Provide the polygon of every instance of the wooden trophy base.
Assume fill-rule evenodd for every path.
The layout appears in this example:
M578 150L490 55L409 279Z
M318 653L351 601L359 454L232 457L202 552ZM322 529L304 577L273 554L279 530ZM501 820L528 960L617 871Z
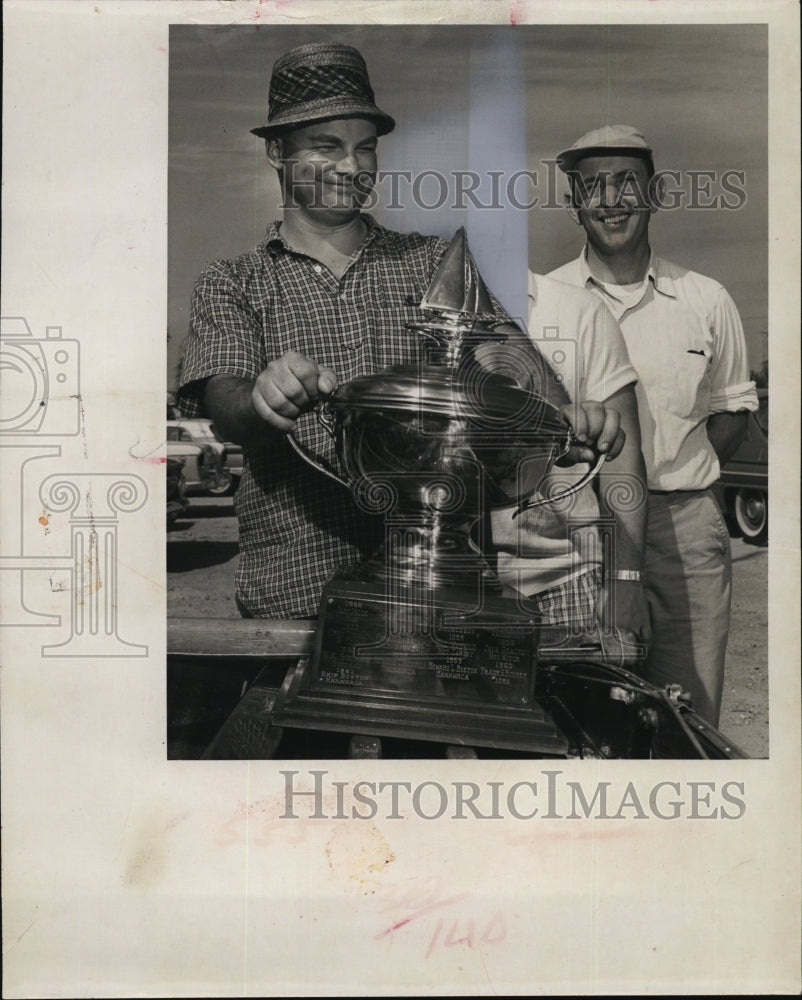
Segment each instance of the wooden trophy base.
M391 595L375 583L336 577L325 589L313 653L288 673L271 712L272 722L280 726L486 747L548 755L564 755L569 744L535 698L538 623L507 599L487 594L479 603L473 594L395 587Z

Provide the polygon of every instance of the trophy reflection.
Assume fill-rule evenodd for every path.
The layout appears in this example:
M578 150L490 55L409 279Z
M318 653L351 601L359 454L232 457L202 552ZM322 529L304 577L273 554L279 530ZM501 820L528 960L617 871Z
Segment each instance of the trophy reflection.
M477 542L484 515L492 509L512 507L516 513L548 501L537 493L554 464L571 446L571 432L557 408L541 395L549 370L526 335L512 324L500 324L461 229L452 241L420 304L426 320L409 327L421 338L421 362L391 367L346 383L321 407L319 418L334 439L343 474L339 477L362 509L384 516L384 543L366 562L340 569L324 589L313 655L288 675L273 712L276 724L558 753L565 751L565 739L535 701L538 620L507 596ZM570 489L580 489L596 469Z

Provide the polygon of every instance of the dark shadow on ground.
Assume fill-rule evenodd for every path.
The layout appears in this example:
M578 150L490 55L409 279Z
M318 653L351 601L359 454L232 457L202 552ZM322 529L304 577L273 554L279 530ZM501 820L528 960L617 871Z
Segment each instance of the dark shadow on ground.
M245 686L252 681L261 664L251 662L240 665L233 661L222 664L206 664L201 661L182 661L168 658L167 669L167 759L198 759L241 697Z
M167 525L167 533L175 532L179 532L190 528L196 523L192 520L187 520L183 515L175 521Z
M202 519L233 516L233 509L231 499L221 498L219 503L213 503L207 502L202 505L192 501L196 498L188 497L189 505L185 516L195 519Z
M167 548L167 573L178 573L218 565L226 562L233 558L239 551L238 543L234 541L228 542L220 542L208 541L201 543L190 541L171 541Z

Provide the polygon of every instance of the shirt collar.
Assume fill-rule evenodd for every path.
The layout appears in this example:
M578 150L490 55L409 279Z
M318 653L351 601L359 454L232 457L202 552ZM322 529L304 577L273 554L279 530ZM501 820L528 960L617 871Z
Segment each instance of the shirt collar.
M281 234L280 228L281 224L280 220L275 220L268 225L262 245L265 249L274 254L281 252L290 252L291 250ZM385 240L388 232L371 216L361 212L360 217L367 228L367 232L365 240L360 248L360 252L374 242L381 242Z
M677 294L675 289L673 280L663 261L652 252L648 273L655 287L661 293L676 298Z
M671 297L676 297L676 293L670 276L664 266L662 260L651 251L646 276L652 283L656 290ZM605 290L606 294L610 294L606 287L594 277L590 269L587 258L588 250L587 243L580 254L579 264L583 285L592 284Z

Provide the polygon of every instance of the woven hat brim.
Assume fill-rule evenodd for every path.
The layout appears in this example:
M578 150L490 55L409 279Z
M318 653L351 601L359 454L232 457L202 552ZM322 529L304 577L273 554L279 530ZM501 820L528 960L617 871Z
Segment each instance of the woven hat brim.
M268 124L250 130L252 134L265 138L273 138L278 134L294 127L300 127L321 121L344 117L362 117L374 122L379 136L387 134L394 130L396 123L394 119L371 103L356 101L350 98L338 101L332 99L309 102L304 105L298 105L290 112L276 115Z

